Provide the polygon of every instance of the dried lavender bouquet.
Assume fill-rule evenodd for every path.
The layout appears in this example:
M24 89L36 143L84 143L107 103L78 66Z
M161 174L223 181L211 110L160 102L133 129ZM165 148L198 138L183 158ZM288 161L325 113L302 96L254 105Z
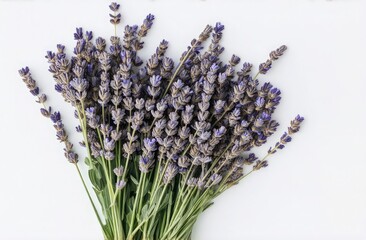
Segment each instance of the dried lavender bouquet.
M65 130L60 113L46 106L47 96L39 90L27 66L18 71L32 94L37 97L37 102L42 104L41 113L53 122L57 139L65 145L65 156L77 169L106 239L111 240L137 239L150 240L190 239L193 226L200 214L213 204L212 200L250 174L268 165L267 158L291 141L291 136L299 130L303 118L298 116L292 121L287 131L262 159L258 159L252 151L253 147L260 147L275 132L279 124L271 117L280 101L280 90L267 83L260 85L258 77L268 72L272 65L286 50L286 45L271 52L268 60L260 65L257 73L252 77L250 63L244 63L239 71L235 70L241 59L234 55L228 63L222 62L219 57L224 50L220 45L224 26L218 23L213 27L207 25L197 39L193 39L189 47L183 54L178 65L174 66L173 60L165 55L169 43L163 40L145 64L138 56L138 51L144 47L143 39L153 24L154 16L149 14L140 26L125 26L122 42L117 35L117 26L120 22L119 4L113 3L109 6L112 11L111 18L115 33L110 39L109 49L105 39L98 37L93 44L91 31L84 32L78 27L74 36L76 43L71 59L66 56L63 45L57 45L57 52L48 51L46 57L50 65L49 69L56 83L55 88L75 109L75 116L81 123L75 129L84 136L81 144L86 150L85 162L88 167L88 175L94 194L90 191L79 168L78 158ZM211 37L208 49L204 51L203 44ZM102 212L97 212L97 203L101 206ZM244 173L244 167L249 169Z

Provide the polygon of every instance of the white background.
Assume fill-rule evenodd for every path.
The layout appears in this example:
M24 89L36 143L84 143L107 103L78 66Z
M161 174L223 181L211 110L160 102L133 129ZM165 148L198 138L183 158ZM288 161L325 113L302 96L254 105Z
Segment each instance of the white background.
M201 216L194 230L193 240L288 240L366 240L366 159L365 155L366 113L365 99L366 77L365 69L366 43L366 2L353 0L296 0L280 1L240 0L183 0L179 1L163 0L128 1L124 0L121 4L123 23L141 23L144 17L151 12L157 17L142 52L144 59L150 56L162 38L170 41L169 55L177 60L192 38L197 36L206 24L220 21L226 25L223 42L226 49L224 59L235 53L256 65L265 60L269 52L282 44L287 44L289 49L266 76L260 78L261 82L270 81L283 91L283 102L274 116L281 122L280 130L263 148L255 150L261 157L270 145L275 143L293 117L299 112L306 117L302 130L287 147L272 158L269 167L253 175L218 198L214 206ZM51 123L39 114L39 108L16 73L21 66L29 65L41 89L49 95L50 103L61 111L72 138L76 143L81 137L72 130L77 121L73 118L71 109L53 89L53 80L47 70L48 66L44 57L46 50L54 50L57 43L64 43L70 52L74 45L73 36L74 28L78 26L94 31L95 35L107 37L114 33L108 19L108 1L85 0L81 1L31 1L9 0L0 2L0 103L0 150L0 239L94 240L102 238L96 219L73 166L67 163L63 156L62 146L56 141Z

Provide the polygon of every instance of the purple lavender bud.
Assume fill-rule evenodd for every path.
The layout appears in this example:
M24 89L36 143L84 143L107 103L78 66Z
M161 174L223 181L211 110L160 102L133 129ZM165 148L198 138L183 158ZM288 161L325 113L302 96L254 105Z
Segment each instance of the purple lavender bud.
M197 186L199 190L203 190L206 186L206 182L200 177L199 179L198 177Z
M240 75L245 76L246 76L250 73L252 66L253 65L247 62L244 62L242 68L240 72Z
M265 82L261 88L261 91L264 95L261 97L265 97L267 94L272 88L273 87L272 84L271 84L268 82L266 82L266 84Z
M56 46L59 53L63 53L65 49L65 46L61 44L57 44L57 46Z
M93 36L93 35L92 31L86 31L86 40L88 41L92 40Z
M81 92L85 91L88 87L89 85L87 81L85 80L87 79L74 78L70 83L70 84L76 91Z
M122 80L122 88L127 89L131 88L132 84L130 80L129 79L126 79Z
M78 155L75 153L71 151L72 152L65 152L65 156L68 160L71 164L72 163L76 164L78 161Z
M112 2L109 6L109 7L111 10L112 11L117 12L115 11L119 11L118 10L120 6L121 5L115 2Z
M30 93L34 96L37 96L39 93L39 88L37 87L31 90L30 89Z
M150 77L150 82L152 87L159 87L161 80L162 79L161 76L157 75L152 75L154 76Z
M139 168L142 173L148 173L150 170L153 164L153 161L148 158L149 157L141 156L139 162Z
M200 160L201 164L205 164L211 162L212 160L212 158L210 157L204 157L200 158Z
M157 55L159 56L164 55L168 47L168 41L166 41L165 39L161 41L157 49L156 50Z
M244 163L249 165L254 163L258 158L256 157L254 153L250 153L248 157L244 160Z
M30 71L28 66L24 67L26 68L22 68L18 71L21 77L25 77L25 76L29 75Z
M199 44L205 41L209 38L211 33L213 29L210 25L207 25L200 35L199 36L197 44L198 42Z
M265 108L271 111L272 113L273 111L278 104L280 103L281 97L278 96L273 99L269 101L265 104Z
M189 187L193 187L197 186L198 178L197 178L192 177L188 179L187 184Z
M212 158L210 157L205 157L199 156L201 157L195 157L193 160L192 164L195 165L200 165L208 163L212 161Z
M211 134L210 132L206 131L207 132L202 132L199 137L198 139L198 143L200 144L205 142L210 138Z
M265 74L269 71L267 70L270 70L272 66L272 62L271 60L267 60L265 63L261 63L259 66L259 71L261 74Z
M113 139L105 138L104 141L104 149L107 151L113 151L115 147L115 141Z
M186 168L189 167L190 163L190 159L186 156L182 156L178 158L178 166L182 168Z
M144 142L144 147L145 147L147 151L151 152L156 151L157 147L156 146L156 139L154 138L146 138L142 141Z
M40 109L41 113L43 116L48 118L49 116L50 118L51 112L51 108L50 106L48 110L47 110L44 108L42 108Z
M111 94L110 94L109 90L102 87L101 88L98 93L99 95L98 103L102 106L106 106L108 102L109 102L111 98Z
M264 134L267 136L269 136L273 134L277 129L277 127L280 125L274 120L272 120L268 122L264 130Z
M121 140L120 139L122 135L122 132L120 131L116 132L118 131L114 130L111 132L111 138L115 141Z
M105 39L104 39L100 37L99 36L96 40L96 47L99 51L103 51L104 50L106 46L106 42Z
M245 159L241 156L237 157L239 158L236 158L232 165L232 168L237 169L243 169L243 167L245 163Z
M276 50L271 52L269 55L272 60L276 60L281 56L282 56L285 51L287 50L287 46L283 45L277 49Z
M120 167L116 167L113 171L117 177L121 177L122 176L124 171L124 167L122 166L118 166Z
M262 112L260 116L260 118L261 118L265 121L269 121L271 119L271 115L267 112Z
M295 118L296 123L297 122L301 122L300 123L304 120L304 117L302 117L299 115L298 114Z
M214 33L221 33L224 29L225 28L224 25L223 25L219 22L218 22L214 25L216 26L212 29L216 32Z
M301 123L303 122L304 118L299 115L297 115L294 120L292 120L289 128L288 129L288 133L291 135L299 131Z
M98 148L94 145L91 145L91 150L93 157L97 158L101 156L100 152L100 148Z
M110 18L111 16L110 23L112 23L114 25L116 25L120 23L121 19L121 14L119 13L117 14L113 14L115 15L109 14Z
M278 142L277 141L276 146L278 149L282 149L286 146L284 145L283 145Z
M248 141L252 140L252 136L249 131L245 131L241 136L241 140L245 143L250 142Z
M169 184L172 180L177 174L178 172L178 166L172 163L170 163L167 168L164 174L163 180L164 184Z
M240 57L236 56L237 55L232 55L232 56L229 63L231 64L229 65L236 66L240 61Z
M219 129L215 129L214 132L214 136L217 138L221 138L226 132L226 128L223 126L222 125Z
M109 136L111 132L113 129L113 127L108 124L101 124L100 127L100 132L105 136Z
M64 90L63 89L61 85L59 84L55 84L55 90L60 93Z
M240 122L240 126L244 128L248 127L249 126L249 122L245 121L247 120L243 120Z
M60 112L55 112L52 114L50 114L50 119L51 119L53 123L55 123L61 120L61 116Z
M146 36L149 29L152 27L154 19L155 19L154 15L150 14L148 15L147 15L143 22L143 23L138 33L138 36L141 38Z
M253 166L253 170L259 170L264 167L267 167L268 166L268 162L266 161L262 161L259 160L255 162L257 163Z
M53 61L55 57L55 53L51 51L47 51L47 55L45 57L48 61L49 63L53 62Z
M269 98L270 99L274 99L280 95L281 95L281 91L280 90L276 88L272 88L269 92L268 96Z
M264 124L264 120L261 118L257 118L254 123L253 126L257 128L261 128Z
M53 125L56 130L56 131L60 131L63 130L64 126L62 122L63 121L58 121Z
M184 84L181 79L179 79L173 83L173 86L178 89L179 89L183 88Z
M116 182L116 188L119 190L123 189L125 187L126 183L124 180L120 180Z
M265 103L265 99L262 97L258 97L255 102L255 105L259 111L262 107L263 107Z
M76 55L80 55L83 51L85 47L86 43L87 42L83 39L79 40L78 40L77 44L73 51L74 54Z
M134 65L137 66L141 66L143 64L143 60L138 56L136 56L134 60Z
M216 173L212 174L214 175L211 175L210 179L212 186L217 185L222 180L222 176Z
M104 156L106 160L110 161L114 160L115 156L113 152L108 151L104 153Z
M285 144L289 142L291 142L292 139L291 136L290 137L286 131L281 137L280 139L280 143L284 145Z
M36 100L36 102L42 104L46 102L47 98L48 97L44 94L40 94L39 96L38 94L38 100Z
M112 118L113 120L116 125L120 124L120 123L122 120L125 114L125 113L124 109L117 108L117 110L112 110L111 115L112 113Z
M121 46L119 45L113 45L109 47L110 51L111 54L116 56L121 50ZM129 64L127 64L126 67L129 68ZM117 20L116 22L118 22Z
M82 40L83 38L83 31L81 27L80 28L76 28L76 33L74 33L74 39L77 40Z
M219 70L219 64L218 66L215 62L214 64L212 64L210 68L210 72L215 73Z
M154 18L155 20L155 16L151 14L148 14L145 19L144 21L144 25L148 28L152 28L151 27L153 23Z
M219 73L218 75L218 79L216 80L220 83L218 84L224 84L227 78L227 75L224 73Z
M57 140L59 140L61 142L66 142L68 139L68 135L67 137L65 130L63 129L61 129L57 131L56 134Z
M88 107L90 108L86 108L85 113L87 118L94 118L96 114L96 109L93 107Z
M82 129L80 125L79 124L76 128L77 133L78 132L82 132Z

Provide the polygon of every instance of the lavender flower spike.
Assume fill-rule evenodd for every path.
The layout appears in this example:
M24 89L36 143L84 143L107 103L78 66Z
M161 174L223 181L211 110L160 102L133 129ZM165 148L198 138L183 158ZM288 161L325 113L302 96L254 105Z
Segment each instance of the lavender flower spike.
M269 59L265 62L261 64L260 63L259 69L259 73L264 74L266 74L268 71L272 66L272 61L275 61L279 59L279 57L283 55L283 54L287 49L288 48L284 45L283 45L277 49L276 50L271 52L269 56L270 56L270 59Z
M297 115L294 120L291 121L290 126L288 129L288 132L286 132L281 136L280 141L276 143L274 148L270 148L268 151L269 154L273 154L275 153L277 149L281 149L285 148L285 145L293 140L291 136L295 133L299 131L301 123L304 121L304 118L299 115Z
M116 12L119 10L120 4L115 3L117 2L112 2L109 6L110 10L114 12L113 14L109 14L110 18L111 16L110 23L113 23L111 24L116 25L120 23L121 18L121 14Z
M109 6L109 8L112 9L110 10L115 12L119 10L120 4L116 3L117 2L112 2Z
M64 154L70 163L76 164L78 161L78 155L72 150L73 146L69 141L61 119L61 115L60 112L52 112L51 107L45 108L45 104L47 98L45 94L40 93L39 89L36 84L36 81L31 77L30 68L26 67L19 70L19 73L23 80L26 85L32 94L33 95L38 97L38 102L44 106L41 110L41 114L46 117L50 118L54 125L53 125L56 131L56 136L59 141L64 143L65 147L64 149L65 153Z

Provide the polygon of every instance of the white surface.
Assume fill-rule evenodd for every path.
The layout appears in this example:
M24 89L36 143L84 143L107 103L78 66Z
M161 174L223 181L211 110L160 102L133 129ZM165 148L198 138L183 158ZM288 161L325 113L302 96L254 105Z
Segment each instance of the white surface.
M215 206L203 214L196 225L193 239L198 240L280 240L344 240L366 240L366 159L365 155L366 113L365 101L366 75L364 69L366 52L365 21L366 2L353 0L248 1L223 0L217 1L182 0L122 1L123 23L140 23L149 11L158 17L146 41L146 48L142 51L144 59L151 55L160 40L164 38L170 41L169 55L177 59L193 37L197 36L206 23L214 24L218 20L226 25L223 42L226 49L224 56L227 60L232 53L236 53L244 60L257 64L266 59L268 52L284 43L290 48L286 54L261 81L269 80L283 91L283 101L275 115L282 124L280 130L265 147L257 150L260 156L280 136L291 118L300 113L306 117L302 130L288 147L270 160L270 167L252 176L217 199ZM60 109L71 133L73 120L71 109L53 89L53 80L47 70L48 66L43 56L48 49L55 49L56 43L64 43L70 52L74 44L73 37L74 28L80 26L93 31L98 36L109 36L114 31L108 21L108 1L9 1L0 1L0 35L1 102L0 125L1 138L0 211L0 239L46 239L81 240L102 239L97 222L74 168L64 160L61 145L56 141L51 123L39 114L38 106L17 75L17 70L24 65L29 65L42 90L48 93L52 105ZM72 139L76 141L81 137L72 131Z

